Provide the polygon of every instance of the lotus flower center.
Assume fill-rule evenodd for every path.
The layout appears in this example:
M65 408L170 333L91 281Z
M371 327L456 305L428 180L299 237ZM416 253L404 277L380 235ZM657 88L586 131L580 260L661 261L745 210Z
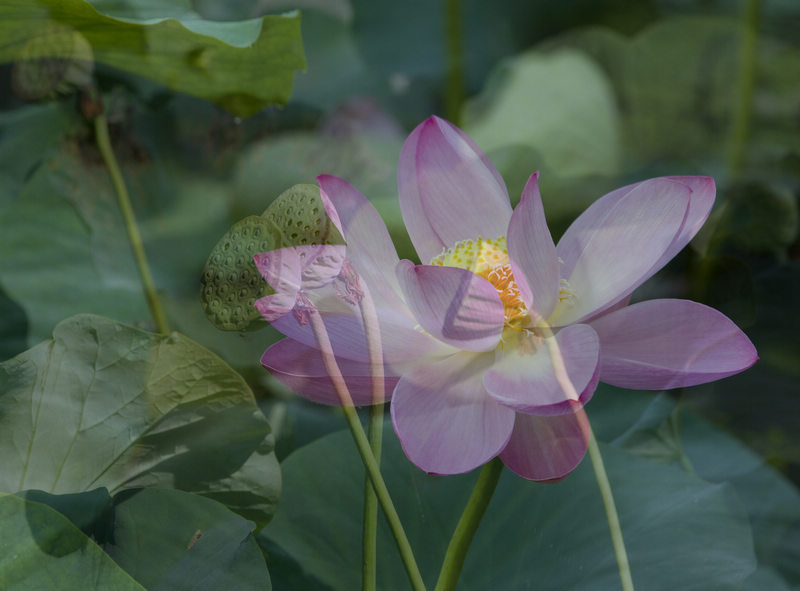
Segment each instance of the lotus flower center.
M505 324L510 327L521 328L528 323L529 313L523 301L511 268L505 235L495 239L486 239L479 237L475 240L462 240L432 259L430 264L435 265L462 268L473 272L489 281L496 289L504 308Z

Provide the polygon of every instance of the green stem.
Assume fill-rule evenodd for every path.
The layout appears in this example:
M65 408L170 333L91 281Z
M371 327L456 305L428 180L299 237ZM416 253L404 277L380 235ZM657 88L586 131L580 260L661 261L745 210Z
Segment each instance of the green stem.
M357 448L366 469L395 540L412 587L416 591L425 591L425 587L410 545L379 469L368 440L353 404L349 391L336 361L327 331L317 310L310 310L309 323L319 344L324 366L333 384L341 403L343 411Z
M600 491L606 514L619 571L623 591L634 591L630 566L625 546L620 523L610 483L598 445L587 416L583 407L580 403L579 395L569 377L559 348L555 337L547 323L540 319L537 325L551 358L555 376L565 395L572 405L577 420L587 444L589 454Z
M360 299L359 305L364 324L366 338L369 354L371 369L373 404L369 410L368 433L368 441L377 466L380 467L384 413L385 387L382 347L377 314L367 288L361 284L365 295ZM376 590L377 568L377 512L378 506L376 494L368 475L364 484L364 500L362 546L362 590L371 591Z
M97 144L107 168L117 195L118 201L125 223L129 239L138 268L144 291L158 332L166 335L169 331L167 323L159 302L139 231L126 186L112 148L109 136L108 124L105 115L101 113L94 118L94 128Z
M435 591L451 591L455 589L470 545L497 485L503 469L503 463L499 458L495 458L482 467L480 475L449 544L435 589Z
M678 392L677 406L673 414L674 418L671 422L672 426L672 439L676 442L680 456L680 463L687 472L691 474L695 474L695 471L690 459L688 457L684 452L682 445L680 421L681 417L681 411L680 413L683 392L681 388Z
M362 544L362 590L367 591L372 591L376 590L377 566L377 518L378 500L369 475L366 476L364 484L364 498ZM369 411L368 434L368 441L379 469L382 444L382 437L384 413L383 405L371 405Z
M463 70L462 11L461 0L445 0L446 4L445 10L447 55L447 85L445 91L445 102L444 107L445 117L455 125L460 126L460 119L465 95L464 91Z
M747 0L743 13L742 34L742 47L740 57L737 103L733 126L733 143L731 153L730 167L732 175L736 176L740 173L743 167L747 144L750 136L757 55L758 30L760 18L760 6L761 0Z
M589 434L588 449L606 513L613 545L617 561L623 591L634 591L634 587L630 568L618 515L610 483L598 445L587 418L585 424ZM585 417L585 412L580 408L579 415Z

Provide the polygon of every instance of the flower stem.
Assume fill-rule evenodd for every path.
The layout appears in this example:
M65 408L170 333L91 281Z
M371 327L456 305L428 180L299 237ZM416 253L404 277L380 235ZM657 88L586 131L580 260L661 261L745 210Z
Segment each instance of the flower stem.
M548 325L542 321L537 326L541 332L552 361L555 376L571 405L584 437L600 491L606 514L619 571L623 591L634 591L631 572L620 523L610 483L598 445L587 416L583 407L580 403L579 395L569 377L559 348L556 339Z
M375 591L377 574L377 540L378 500L369 475L366 476L364 484L364 498L362 544L362 591ZM382 437L384 413L383 405L371 405L369 411L368 434L368 441L378 467L379 469L382 444Z
M462 13L461 0L445 0L446 5L445 9L447 54L447 85L445 91L445 102L444 107L445 117L455 125L460 125L461 112L464 100L462 23Z
M470 545L497 485L503 469L503 462L498 458L494 458L483 467L472 493L449 544L435 589L435 591L451 591L455 589Z
M368 440L355 409L348 389L335 358L327 331L320 315L316 310L311 310L309 321L313 332L319 344L324 366L333 384L341 403L343 411L357 448L372 483L379 502L388 521L412 587L416 591L425 591L425 587L410 545L379 469Z
M368 441L377 466L379 467L381 458L385 393L385 388L382 347L377 314L367 288L362 285L364 294L358 304L363 318L371 368L373 403L369 410L368 433ZM377 497L368 474L365 480L362 543L362 591L374 591L376 587L377 565Z
M743 11L742 26L742 45L740 57L737 102L733 125L733 141L731 153L730 168L732 175L737 176L742 170L747 145L750 134L752 114L753 97L755 86L755 76L757 52L758 30L760 18L760 8L761 0L747 0Z
M165 317L159 302L139 231L131 204L128 192L110 142L107 118L101 113L94 117L94 128L97 144L110 176L117 195L118 201L124 220L129 239L137 265L145 294L158 332L166 335L169 331Z
M589 431L588 449L600 491L606 513L613 545L617 561L623 591L634 591L631 572L615 502L600 450L587 417L585 424ZM579 412L585 418L585 413L582 408Z

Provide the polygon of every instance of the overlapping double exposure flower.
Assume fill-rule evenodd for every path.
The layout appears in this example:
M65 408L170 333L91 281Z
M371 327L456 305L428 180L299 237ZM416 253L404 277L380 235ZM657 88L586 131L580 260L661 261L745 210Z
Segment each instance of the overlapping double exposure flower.
M323 203L347 242L347 259L373 297L381 324L387 385L393 388L391 410L393 424L408 457L424 471L442 474L466 472L497 456L518 475L538 481L564 477L582 460L587 442L574 410L591 398L599 380L618 386L642 389L661 389L693 385L732 375L752 365L757 358L751 342L729 319L712 308L687 300L663 299L628 305L632 292L683 248L699 229L711 210L715 194L714 181L705 177L670 177L653 179L622 188L600 198L572 224L556 246L549 233L538 188L538 173L531 176L514 211L499 172L468 136L450 123L433 116L415 129L406 141L400 157L398 177L401 212L422 264L399 260L382 220L366 199L344 180L329 176L318 177ZM312 335L295 316L286 314L274 324L289 337L266 351L262 363L299 393L322 402L333 402ZM358 314L341 310L341 299L317 298L347 381L356 388L355 403L368 403L368 358ZM569 401L555 373L564 369L578 395Z

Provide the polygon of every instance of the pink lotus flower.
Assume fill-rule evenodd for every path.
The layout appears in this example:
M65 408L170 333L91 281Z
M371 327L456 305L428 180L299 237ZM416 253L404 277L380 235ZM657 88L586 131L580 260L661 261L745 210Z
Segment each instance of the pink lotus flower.
M715 194L714 180L706 177L669 177L653 179L618 189L596 201L571 225L556 247L547 227L535 172L529 179L518 206L512 211L505 185L497 170L469 137L449 123L433 116L418 126L404 143L398 174L401 212L422 264L399 260L382 220L368 201L346 181L330 176L318 177L323 203L347 242L347 258L374 298L380 320L388 389L393 387L391 416L405 453L421 470L447 475L469 471L498 455L511 470L532 481L562 478L577 466L586 451L586 440L575 414L575 405L588 403L599 380L616 386L655 390L699 384L735 374L752 365L758 359L752 343L729 319L712 308L687 300L663 299L628 305L631 292L679 252L699 230L711 210ZM273 324L289 338L266 350L262 363L298 392L320 402L335 403L312 334L295 315L285 314ZM339 300L319 296L317 302L356 404L369 404L369 363L359 316ZM562 362L580 400L567 400L553 368ZM562 360L552 359L546 338L554 338Z

